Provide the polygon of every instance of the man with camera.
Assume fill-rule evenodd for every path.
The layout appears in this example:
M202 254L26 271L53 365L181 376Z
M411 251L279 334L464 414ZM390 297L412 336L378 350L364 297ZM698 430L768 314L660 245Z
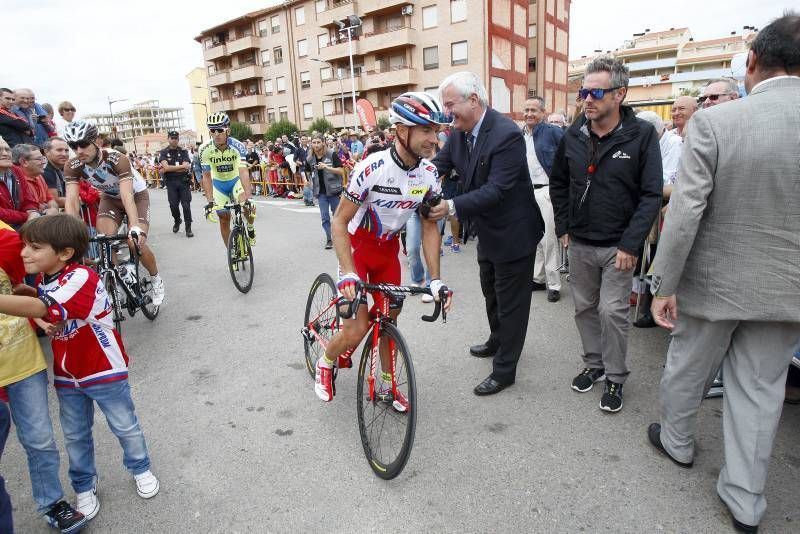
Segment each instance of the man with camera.
M312 137L311 150L306 160L305 167L307 176L311 176L313 185L313 195L317 198L321 217L322 226L326 236L325 249L333 249L330 218L337 210L345 176L344 169L336 151L327 149L322 134L317 134Z
M158 159L162 167L163 176L167 187L169 204L174 223L172 230L174 234L178 232L182 221L178 205L182 206L186 237L190 238L194 236L191 228L192 218L190 205L191 201L190 180L191 160L187 150L178 145L179 135L177 131L169 131L168 136L169 146L160 151Z

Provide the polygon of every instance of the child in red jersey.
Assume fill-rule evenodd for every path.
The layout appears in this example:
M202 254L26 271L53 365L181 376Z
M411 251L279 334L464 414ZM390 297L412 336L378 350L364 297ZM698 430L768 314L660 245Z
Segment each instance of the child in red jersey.
M102 281L94 271L78 263L88 248L88 233L85 225L77 218L62 214L41 217L26 223L20 232L25 245L21 255L28 274L38 273L38 297L0 295L0 313L41 319L60 326L52 337L53 369L60 408L60 418L69 460L69 475L77 497L77 509L91 520L100 509L96 493L97 480L92 432L95 402L101 410L123 449L123 464L133 474L139 496L150 499L159 492L159 482L150 470L150 460L145 441L136 416L128 382L127 357L121 338L113 325L110 302Z

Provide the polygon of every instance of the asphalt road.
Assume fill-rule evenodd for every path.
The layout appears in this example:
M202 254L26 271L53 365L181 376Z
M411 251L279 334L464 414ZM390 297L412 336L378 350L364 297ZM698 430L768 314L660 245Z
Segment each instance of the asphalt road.
M580 367L580 347L567 283L562 301L548 304L543 293L534 293L529 330L515 385L494 397L478 398L471 389L490 373L490 362L469 356L468 347L485 339L488 333L478 281L474 243L463 247L460 255L445 252L442 278L457 292L454 308L446 323L425 324L417 318L430 306L415 299L407 301L400 324L414 358L419 393L416 441L409 464L397 479L386 482L374 476L365 461L359 438L355 408L355 370L341 371L333 403L318 402L304 364L300 329L309 286L319 272L336 272L335 254L325 250L317 211L297 201L268 201L260 205L257 218L256 277L252 291L244 296L231 285L217 228L201 219L202 198L194 196L195 239L173 233L164 191L151 191L154 223L150 235L166 284L167 298L155 323L139 315L124 322L124 338L131 357L130 382L162 491L149 502L137 497L133 481L121 464L121 451L98 409L94 434L101 510L87 530L95 532L620 532L732 532L729 517L714 490L721 462L722 400L705 401L698 422L698 452L693 470L682 470L654 452L646 440L646 426L658 416L658 388L668 338L662 329L632 330L629 347L630 374L622 413L611 415L598 410L601 388L577 395L568 385ZM800 512L798 504L800 407L786 407L776 441L767 489L769 508L761 529L766 532L799 532ZM24 453L12 431L2 461L19 533L50 531L35 514ZM59 447L62 441L55 395L49 395ZM68 499L75 500L66 476L67 460L62 447L62 478Z

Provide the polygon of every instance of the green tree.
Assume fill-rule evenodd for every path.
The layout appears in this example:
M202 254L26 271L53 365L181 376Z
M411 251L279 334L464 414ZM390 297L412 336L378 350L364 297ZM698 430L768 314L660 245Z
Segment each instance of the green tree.
M329 133L333 131L333 126L331 122L323 117L321 117L314 120L308 128L308 132L310 133L315 131L321 133Z
M377 120L377 126L382 130L386 130L390 128L391 127L391 123L388 117L384 115L381 115Z
M298 131L298 127L293 123L287 120L280 120L280 121L273 123L269 128L264 136L268 140L273 141L285 134L290 136Z
M253 133L251 128L248 124L239 122L231 122L230 129L230 135L238 140L243 141L249 139L253 140Z
M691 88L682 88L681 87L679 96L689 96L696 97L700 95L700 89L695 87Z

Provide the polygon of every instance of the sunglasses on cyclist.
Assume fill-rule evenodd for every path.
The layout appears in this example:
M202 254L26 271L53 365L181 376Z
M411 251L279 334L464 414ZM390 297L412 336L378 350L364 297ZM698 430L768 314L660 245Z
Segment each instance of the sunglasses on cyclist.
M594 100L601 100L606 94L622 87L620 86L615 86L617 87L603 88L598 88L590 89L582 88L578 90L578 95L581 100L585 100L590 94Z
M713 94L700 96L697 101L701 104L708 100L715 102L721 97L726 95L728 93L725 93L721 94Z
M69 142L68 145L72 150L79 148L83 149L86 148L92 144L92 142L88 141L81 141L77 142Z
M211 128L209 129L212 134L219 133L224 133L226 129L224 128Z

